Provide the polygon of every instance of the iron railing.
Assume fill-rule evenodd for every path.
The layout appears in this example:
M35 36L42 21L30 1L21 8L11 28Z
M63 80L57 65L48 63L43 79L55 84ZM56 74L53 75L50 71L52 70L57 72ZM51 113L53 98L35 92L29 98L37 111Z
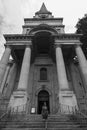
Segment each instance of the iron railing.
M9 100L7 99L0 99L0 112L3 111L5 112L7 109L9 102Z
M18 118L20 114L21 116L26 114L26 104L22 104L24 105L20 105L12 108L13 107L8 107L6 111L0 116L0 121L7 118L8 117L19 119Z
M25 104L14 107L8 107L6 111L0 116L0 121L3 117L4 119L7 115L12 116L22 115L26 115L27 113L27 103ZM59 104L59 107L57 113L60 114L64 114L75 115L79 115L84 118L87 118L87 115L79 110L77 107L78 106L72 106L61 104Z
M87 119L87 115L79 110L75 112L77 113L75 114L77 114L86 119Z
M74 115L78 117L79 115L80 118L87 119L87 115L81 111L79 109L77 106L72 106L61 104L59 104L59 106L58 113L63 114Z
M72 106L61 104L59 104L58 113L63 114L75 114L77 112L75 111L79 111L78 110L77 106Z
M28 104L25 104L21 105L13 107L9 107L8 109L10 109L10 113L11 115L18 114L26 113L26 105Z
M3 113L0 117L0 121L4 120L2 119L6 120L10 113L10 110L7 110L7 111Z

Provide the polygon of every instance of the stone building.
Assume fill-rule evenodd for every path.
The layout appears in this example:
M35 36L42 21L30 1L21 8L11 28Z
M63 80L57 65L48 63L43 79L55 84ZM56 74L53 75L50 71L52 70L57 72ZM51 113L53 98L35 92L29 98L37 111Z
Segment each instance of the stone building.
M84 54L81 47L83 45L80 41L80 35L74 34L66 34L64 30L63 18L55 18L50 11L49 12L43 2L41 9L37 12L33 18L25 18L24 21L23 30L22 34L5 34L4 37L6 41L5 47L5 51L1 59L0 64L0 94L1 102L9 108L16 110L17 108L19 112L24 110L30 114L31 113L41 114L42 106L45 101L48 108L49 114L55 114L59 112L64 112L66 113L75 111L77 109L84 110L86 107L86 103L87 81L87 62ZM13 60L9 60L10 54Z

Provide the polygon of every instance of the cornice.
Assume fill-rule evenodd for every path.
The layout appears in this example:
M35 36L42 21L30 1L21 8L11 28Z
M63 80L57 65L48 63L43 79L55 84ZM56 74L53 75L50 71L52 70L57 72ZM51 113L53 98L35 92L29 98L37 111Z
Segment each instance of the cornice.
M49 20L53 20L51 21L55 20L59 20L63 21L63 18L25 18L24 21L40 21Z
M28 41L32 39L33 35L29 35L21 34L4 34L4 37L6 41Z
M76 34L70 33L72 34L62 34L54 35L52 36L56 39L54 40L80 40L80 39L82 35L83 34Z
M26 28L33 28L38 26L36 25L24 25L21 27ZM65 25L48 25L51 27L65 27Z
M13 44L16 45L22 45L20 44L24 45L25 44L29 44L29 41L30 43L33 39L34 35L22 34L5 34L4 37L6 41L7 46L8 44L13 45ZM81 38L82 34L59 34L57 35L51 35L53 38L55 42L55 44L58 43L67 43L65 44L70 43L80 43L80 36Z
M62 45L82 45L81 41L80 43L80 36L81 38L82 34L60 34L58 35L54 35L53 38L54 36L54 41L56 46L59 45L57 46Z

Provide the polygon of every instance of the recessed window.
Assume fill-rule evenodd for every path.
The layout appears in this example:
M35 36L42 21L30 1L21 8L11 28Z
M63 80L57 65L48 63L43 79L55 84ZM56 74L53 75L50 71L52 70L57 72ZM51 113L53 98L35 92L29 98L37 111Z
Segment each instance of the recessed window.
M40 71L40 80L47 80L47 69L45 68L41 68Z

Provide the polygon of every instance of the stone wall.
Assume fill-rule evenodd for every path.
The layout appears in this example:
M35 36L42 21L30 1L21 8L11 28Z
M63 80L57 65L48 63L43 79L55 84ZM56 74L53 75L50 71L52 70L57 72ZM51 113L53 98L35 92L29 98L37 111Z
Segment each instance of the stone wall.
M29 108L35 107L37 112L38 100L38 94L41 90L45 90L48 91L48 92L50 96L50 111L51 113L55 113L56 109L57 111L58 105L58 89L57 74L55 62L54 64L53 61L48 57L38 57L37 59L36 57L34 64L31 65L29 82L28 90L30 102L30 106ZM48 77L47 81L41 81L40 78L40 69L43 67L47 68ZM29 110L30 112L30 109Z

